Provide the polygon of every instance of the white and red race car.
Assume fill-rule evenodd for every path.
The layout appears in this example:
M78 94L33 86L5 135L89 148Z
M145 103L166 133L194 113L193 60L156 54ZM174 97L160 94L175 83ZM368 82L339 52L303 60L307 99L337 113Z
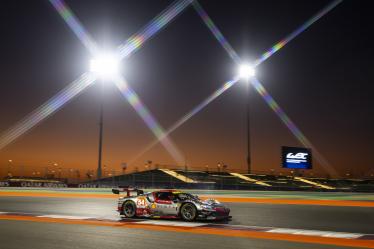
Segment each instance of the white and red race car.
M214 199L202 200L197 196L188 193L175 190L162 190L145 193L141 190L134 188L120 188L111 190L115 194L123 194L119 198L117 211L126 218L133 218L137 217L150 218L164 218L168 219L173 218L181 218L186 221L194 221L195 219L216 220L229 219L230 209L226 207Z

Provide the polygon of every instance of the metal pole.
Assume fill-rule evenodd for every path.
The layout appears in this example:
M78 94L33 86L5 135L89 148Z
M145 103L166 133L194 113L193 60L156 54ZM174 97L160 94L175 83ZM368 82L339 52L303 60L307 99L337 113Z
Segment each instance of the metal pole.
M250 82L247 78L247 115L247 173L250 174L251 172L251 154L250 137Z
M97 180L100 180L102 176L102 152L103 134L103 102L104 96L103 92L104 88L104 84L105 83L101 82L102 87L101 88L100 110L99 123L99 139L98 158L97 176Z
M154 187L154 171L151 171L151 182L152 180L151 184L152 190Z

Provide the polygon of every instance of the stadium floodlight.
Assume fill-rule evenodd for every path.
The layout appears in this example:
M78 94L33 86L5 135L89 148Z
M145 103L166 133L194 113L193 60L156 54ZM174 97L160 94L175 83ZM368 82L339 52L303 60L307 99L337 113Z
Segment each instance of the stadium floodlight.
M119 77L120 73L120 57L113 53L104 52L100 53L90 61L90 71L95 74L100 78L102 83L107 83L112 81ZM100 106L99 131L99 147L98 162L97 175L97 179L100 180L102 175L102 167L101 169L102 161L103 127L103 96L102 94ZM104 90L104 88L101 89Z
M255 70L251 65L247 64L242 64L241 66L240 64L239 71L239 77L243 79L248 79L254 76L255 76Z
M110 53L100 53L100 54L90 61L90 71L96 74L103 79L112 79L118 75L120 71L120 58L116 54Z

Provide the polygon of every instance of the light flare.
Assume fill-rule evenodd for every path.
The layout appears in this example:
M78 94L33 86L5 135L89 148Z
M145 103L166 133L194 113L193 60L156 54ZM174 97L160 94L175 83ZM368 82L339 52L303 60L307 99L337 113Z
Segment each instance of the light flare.
M3 133L0 138L0 150L14 141L19 137L24 134L32 128L40 123L54 113L60 109L67 103L82 92L95 81L95 77L89 73L85 73L78 78L78 79L71 83L57 94L41 106L32 112L23 119L17 123L11 128Z
M241 59L218 28L214 23L207 13L200 4L197 0L195 0L192 4L194 8L201 18L205 24L209 29L217 40L226 51L231 58L238 64L241 64Z
M180 14L186 7L190 5L193 0L180 0L175 2L149 22L143 29L131 37L123 44L118 47L118 62L126 57L129 57L134 52L141 48L145 41L146 41L156 34ZM112 70L102 70L109 67L106 65L102 65L102 59L97 55L98 51L96 45L90 37L74 14L62 0L49 0L53 5L68 25L82 42L94 55L99 57L99 60L95 59L91 61L91 70L102 75L106 78L107 74L112 77ZM122 93L156 136L162 134L163 130L141 102L139 98L133 90L126 84L124 80L119 80L116 86L122 87ZM164 140L163 144L168 151L176 161L177 163L182 164L182 158L181 154L169 138ZM116 63L108 68L117 68L117 60ZM115 60L109 60L110 64Z
M277 43L264 53L255 61L254 66L258 66L259 65L266 60L271 56L282 48L300 34L325 15L343 1L344 0L335 0L321 10L316 14L313 16L302 25L283 39Z
M324 158L307 139L289 118L274 100L257 79L253 79L253 85L266 102L276 113L296 137L304 146L312 148L317 159L326 170L331 173L337 173ZM275 53L318 20L338 5L343 0L335 0L328 5L307 21L303 25L276 44L267 51L258 59L253 64L253 73L250 74L254 77L254 68L256 67ZM227 40L215 25L199 3L196 0L193 5L198 13L212 33L233 60L239 65L241 60Z
M84 45L92 54L95 54L97 50L97 45L85 29L78 19L74 14L72 11L63 0L49 0L49 1L68 25L78 38Z
M143 104L138 96L132 88L131 88L123 77L118 77L115 81L116 85L122 94L131 105L153 133L157 139L156 141L160 141L165 148L173 158L179 165L183 165L185 160L183 156L179 150L173 142L166 136L164 131L162 127L158 123L144 104Z
M305 146L313 149L317 160L331 173L336 173L336 172L323 157L307 139L302 133L267 92L260 82L255 78L253 85L266 102L275 112L301 143ZM260 58L255 61L254 66L255 68L257 66L283 47L289 42L301 33L340 3L343 1L341 0L335 0L315 15L300 27L285 38L276 44L268 51L263 54ZM217 27L210 18L199 3L196 0L193 4L195 9L212 33L233 60L239 65L241 60L240 58ZM206 100L196 107L190 112L184 116L171 127L165 134L166 136L179 127L214 99L220 95L232 85L225 87L219 89ZM150 144L131 161L134 161L158 143L157 139ZM140 46L142 42L140 40L139 45ZM238 81L237 80L233 82L233 84Z
M166 138L174 131L182 125L199 112L204 108L210 103L218 97L224 92L231 87L236 83L239 81L239 77L234 79L226 82L218 89L214 92L207 98L189 112L172 125L160 138L154 140L149 144L129 162L130 164L134 162L148 151L158 144L159 141L161 141Z
M109 52L104 52L100 54L99 54L94 58L90 61L90 71L94 73L106 82L120 74L120 61L117 55Z
M251 65L247 64L241 64L238 71L238 76L243 79L246 80L247 80L252 77L255 76L255 70Z
M141 48L144 43L161 30L181 13L184 9L190 5L193 0L180 0L176 1L172 4L166 9L149 22L142 30L132 36L123 44L118 47L119 54L122 59L131 55L132 53Z
M278 104L267 91L264 87L258 80L258 79L254 77L251 79L251 83L267 104L275 113L281 120L291 132L304 147L311 148L313 152L314 156L329 174L336 175L337 173L335 169L334 169L317 149L313 145L305 136L297 126L292 121Z

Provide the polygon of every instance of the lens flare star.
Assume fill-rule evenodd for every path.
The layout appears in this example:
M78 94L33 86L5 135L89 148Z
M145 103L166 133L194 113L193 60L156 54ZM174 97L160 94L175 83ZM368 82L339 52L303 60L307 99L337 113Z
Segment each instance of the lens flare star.
M175 2L149 22L143 29L131 37L123 44L118 47L118 58L114 59L110 56L103 56L99 54L97 48L94 48L92 53L95 54L95 58L91 61L90 70L98 74L101 78L108 79L108 77L113 77L113 70L118 71L119 61L130 56L139 49L141 48L144 43L164 28L181 13L184 9L190 5L193 0L180 0ZM73 31L84 44L91 40L78 20L62 0L51 0L51 2ZM131 88L126 83L126 88L131 95L123 95L126 97L132 97L138 100L137 103L140 103L138 109L134 107L137 112L143 119L155 135L163 133L162 129L157 129L158 125L153 117L145 107L141 103L139 98ZM165 147L178 164L181 164L182 160L181 154L173 143L167 137L165 141L161 141ZM154 121L155 127L149 126L149 125L152 120ZM132 102L128 99L131 104Z
M7 131L0 137L0 150L38 124L55 112L65 104L84 90L87 86L92 84L95 80L93 74L86 73L67 87L29 115ZM190 5L193 0L180 0L175 2L165 10L157 16L139 32L131 37L123 44L118 47L119 54L119 58L122 59L129 56L140 48L148 40L164 28L181 13L184 9ZM63 0L50 0L50 2L82 43L95 57L98 53L98 49L96 44L80 22ZM141 115L145 121L150 121L146 124L156 124L155 130L158 134L162 134L162 128L158 129L156 121L145 107L141 103L135 92L129 90L130 97L137 99L140 104L139 115ZM171 153L173 157L178 163L182 162L182 156L170 139L165 138L163 142ZM99 66L101 60L91 60L91 70L98 74ZM107 68L108 65L103 66Z
M263 54L260 58L256 60L252 67L245 64L240 65L238 77L248 79L251 77L255 76L255 67L257 66L267 59L276 52L278 51L288 43L339 4L343 0L335 0L315 15L296 30L275 45L268 51ZM240 63L241 59L216 26L202 7L196 0L193 4L194 8L215 37L233 60L238 64ZM167 135L176 129L208 104L210 103L215 93L219 93L215 98L219 96L229 88L224 87L219 89L205 101L200 104L189 113L184 116L171 127L167 131L165 134ZM284 115L282 116L278 115L286 125L303 145L312 147L312 145L301 132L292 122L285 113L281 111ZM253 84L262 97L263 96L271 108L271 104L276 105L278 110L282 110L266 90L258 80L256 79ZM336 172L322 155L313 147L316 152L316 158L329 173L336 173ZM133 161L142 155L151 148L156 145L158 141L156 140L151 143L133 159ZM237 79L232 81L232 84L236 83ZM266 98L262 94L260 93L266 94Z
M3 134L0 138L0 150L53 114L94 82L98 76L109 72L116 86L157 138L142 151L138 156L143 154L160 141L176 162L181 165L185 162L185 158L168 136L217 98L242 78L250 80L256 90L270 107L298 140L302 144L313 149L317 159L329 173L335 174L335 171L274 100L255 76L255 68L274 54L343 1L335 0L320 11L297 29L273 46L263 54L250 66L241 63L241 59L199 3L195 0L177 0L153 19L139 31L118 47L118 61L95 58L91 63L91 73L85 73L79 78L73 82L64 89ZM145 43L169 24L191 4L211 32L235 63L241 65L239 73L234 79L226 83L175 123L165 132L140 99L133 89L128 85L126 81L116 70L114 78L112 70L117 69L120 60L128 57L141 48ZM99 54L97 45L77 18L63 0L49 0L70 28L86 48L95 56Z

